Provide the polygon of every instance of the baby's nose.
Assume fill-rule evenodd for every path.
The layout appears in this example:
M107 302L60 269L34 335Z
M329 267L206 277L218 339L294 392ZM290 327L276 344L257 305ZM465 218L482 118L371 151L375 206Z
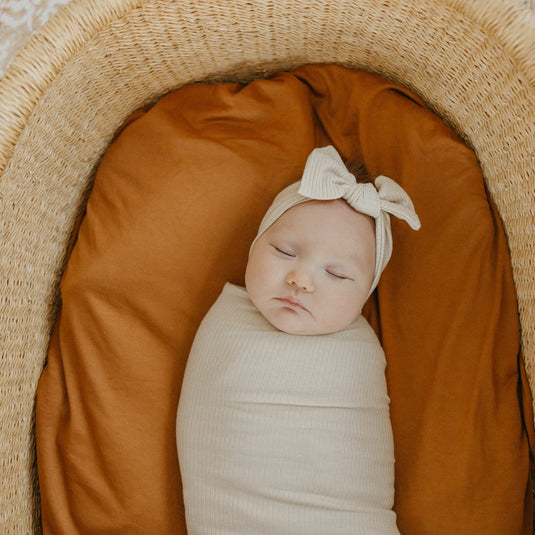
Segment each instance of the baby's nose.
M297 270L297 269L289 272L286 277L286 283L290 285L290 286L294 286L305 292L313 292L315 288L312 277L306 270Z

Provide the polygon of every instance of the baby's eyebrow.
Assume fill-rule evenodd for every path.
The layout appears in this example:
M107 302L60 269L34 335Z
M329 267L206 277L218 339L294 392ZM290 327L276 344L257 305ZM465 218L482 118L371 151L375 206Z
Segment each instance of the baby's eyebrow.
M361 261L361 256L357 251L356 253L344 254L338 254L333 256L333 263L346 263L357 262L357 263Z
M357 269L366 267L366 262L362 255L358 253L336 256L333 261L328 263L329 267L342 269L351 269L354 265Z

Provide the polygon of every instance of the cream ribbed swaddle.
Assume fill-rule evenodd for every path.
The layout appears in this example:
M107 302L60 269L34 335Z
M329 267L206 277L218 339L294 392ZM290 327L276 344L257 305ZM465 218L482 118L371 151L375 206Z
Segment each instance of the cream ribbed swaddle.
M244 288L226 283L223 291L202 322L190 353L181 393L177 423L177 441L189 535L265 535L398 534L392 508L394 492L394 458L385 375L385 357L374 332L362 316L344 331L328 335L310 336L290 335L277 330L256 310Z

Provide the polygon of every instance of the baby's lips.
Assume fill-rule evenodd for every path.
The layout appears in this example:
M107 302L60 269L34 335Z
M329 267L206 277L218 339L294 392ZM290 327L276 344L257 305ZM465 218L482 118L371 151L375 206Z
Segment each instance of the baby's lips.
M301 309L307 312L309 312L309 311L299 300L295 298L290 296L291 297L275 298L275 299L295 309Z

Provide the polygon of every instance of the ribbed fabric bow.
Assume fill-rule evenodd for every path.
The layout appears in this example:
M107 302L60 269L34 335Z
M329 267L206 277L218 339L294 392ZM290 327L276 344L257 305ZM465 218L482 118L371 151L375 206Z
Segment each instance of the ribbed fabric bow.
M301 195L310 199L321 200L330 200L342 198L355 210L377 219L382 212L386 212L406 221L414 229L420 229L420 222L410 199L406 193L396 182L382 175L376 178L375 185L368 183L358 183L353 175L348 171L336 149L332 145L314 150L308 157L298 192Z
M404 220L415 230L420 229L420 223L412 202L406 192L396 182L385 176L378 176L375 180L375 185L370 183L358 183L353 175L348 171L336 149L332 145L312 150L307 160L301 180L287 187L278 194L261 222L259 230L251 248L259 237L286 211L294 206L310 200L325 200L344 199L354 210L373 217L376 222L376 251L375 274L368 296L373 292L379 281L380 277L392 254L392 238L389 213Z

